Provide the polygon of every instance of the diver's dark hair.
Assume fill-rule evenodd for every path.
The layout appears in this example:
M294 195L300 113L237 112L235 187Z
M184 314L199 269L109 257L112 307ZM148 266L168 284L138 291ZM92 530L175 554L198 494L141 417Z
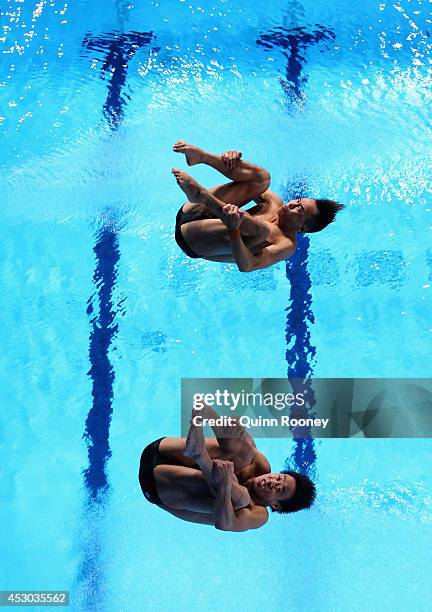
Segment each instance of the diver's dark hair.
M336 215L340 210L344 209L344 205L335 201L328 199L315 199L319 214L305 221L306 231L309 232L319 232L332 222L334 221Z
M287 513L296 512L300 510L310 508L314 502L316 495L316 489L314 484L308 476L297 472L282 470L281 473L290 475L296 480L296 487L294 496L287 500L280 501L279 503L282 508L272 511L280 513Z

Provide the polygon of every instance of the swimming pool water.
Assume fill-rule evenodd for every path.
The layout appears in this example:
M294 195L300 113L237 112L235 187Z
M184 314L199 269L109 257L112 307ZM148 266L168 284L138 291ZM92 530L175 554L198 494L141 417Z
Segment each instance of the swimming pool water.
M428 610L432 488L430 473L432 447L429 440L330 440L315 442L313 466L320 491L313 510L288 517L272 516L265 529L232 535L181 522L145 502L137 484L138 457L144 445L161 435L180 435L180 377L281 377L294 373L334 377L430 377L432 249L430 154L430 13L427 2L312 2L178 1L137 3L6 2L1 11L0 129L3 141L0 168L3 350L1 356L0 479L1 589L70 589L75 610L235 609L240 606L255 610ZM173 142L180 137L213 151L236 148L271 171L273 191L335 198L348 206L334 225L303 243L296 261L257 273L241 275L234 266L186 259L174 243L174 218L183 198L170 173L171 166L185 167L184 159L170 152ZM274 469L294 460L295 443L289 440L259 440ZM215 171L197 165L190 173L207 186L221 182Z

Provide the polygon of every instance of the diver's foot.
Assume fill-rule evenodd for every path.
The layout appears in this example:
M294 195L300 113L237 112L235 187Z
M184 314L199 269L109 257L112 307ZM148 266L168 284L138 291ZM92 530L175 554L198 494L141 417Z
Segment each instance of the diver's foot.
M199 413L203 418L208 419L215 419L219 418L219 415L210 407L207 404L203 403Z
M206 190L194 179L187 173L179 169L173 168L172 173L176 179L177 183L186 195L190 202L195 203L203 202Z
M188 166L192 166L200 163L203 161L204 153L201 149L182 140L178 140L173 146L173 151L177 153L182 153L185 155Z
M205 448L205 441L203 435L202 427L199 427L192 422L192 419L191 422L183 454L188 457L195 461L201 457L203 452ZM192 416L194 416L194 412Z

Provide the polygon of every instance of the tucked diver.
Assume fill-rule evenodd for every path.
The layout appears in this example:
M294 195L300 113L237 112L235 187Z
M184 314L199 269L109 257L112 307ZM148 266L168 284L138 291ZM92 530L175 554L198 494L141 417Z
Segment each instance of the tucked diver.
M269 514L267 508L280 513L294 512L311 506L315 497L315 486L306 475L290 471L272 473L268 460L257 448L252 438L238 422L233 426L212 426L216 438L204 438L202 428L193 424L193 417L187 439L168 437L157 440L146 447L141 455L139 479L143 493L147 500L179 518L189 522L211 525L220 530L229 531L244 531L261 527L267 522ZM219 416L207 406L198 412L193 411L192 416L199 414L210 419L215 419Z
M268 267L291 256L295 251L298 232L316 232L324 229L344 206L332 200L324 199L298 198L285 204L279 196L269 190L270 174L263 168L242 160L242 152L229 150L221 155L215 155L180 140L173 145L174 152L185 154L188 166L192 166L201 163L211 166L232 181L207 190L184 171L177 169L172 170L178 184L189 199L177 213L175 238L182 251L191 258L201 258L218 262L235 262L241 272L248 272ZM244 212L241 207L253 201L257 204L249 210Z

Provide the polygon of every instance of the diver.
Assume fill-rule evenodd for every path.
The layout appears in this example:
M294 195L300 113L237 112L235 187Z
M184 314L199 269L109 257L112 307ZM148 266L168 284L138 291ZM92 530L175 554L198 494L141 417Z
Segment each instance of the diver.
M186 255L192 258L201 258L217 262L235 262L242 273L266 268L290 257L295 252L298 232L318 232L334 220L336 215L345 206L332 200L300 197L285 204L279 196L269 190L270 174L263 168L242 160L242 152L232 150L216 156L180 139L173 146L174 152L184 154L188 165L205 164L212 167L228 178L230 182L208 189L204 188L187 173L176 168L172 170L178 184L189 199L177 213L175 234L176 242ZM255 205L246 212L240 208L253 201Z
M232 425L212 425L215 438L204 438L202 427L194 423L194 417L198 414L214 423L219 416L210 407L206 406L200 410L193 410L187 439L167 437L154 441L145 448L141 456L139 478L142 491L147 500L180 519L199 524L211 525L220 530L229 531L244 531L261 527L267 522L269 516L268 507L274 512L289 513L310 507L315 499L315 486L308 476L293 471L271 472L270 464L264 455L258 451L252 438L235 418Z

